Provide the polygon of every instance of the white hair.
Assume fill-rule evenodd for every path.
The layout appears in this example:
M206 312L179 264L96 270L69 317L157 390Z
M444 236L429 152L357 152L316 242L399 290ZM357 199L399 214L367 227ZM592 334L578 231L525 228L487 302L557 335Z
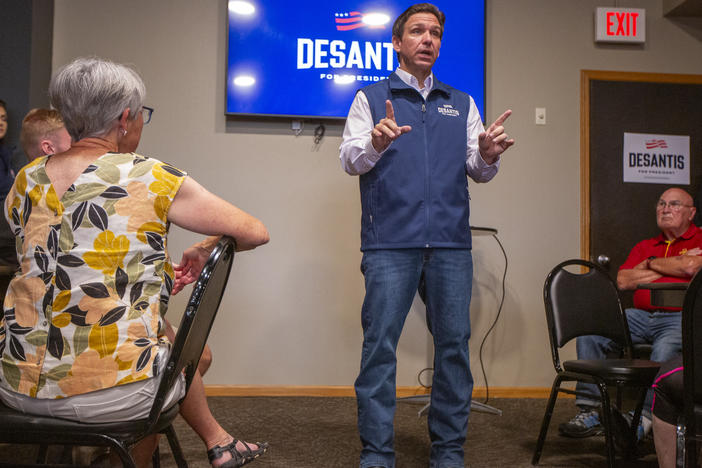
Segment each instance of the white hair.
M81 57L64 66L53 76L49 88L50 104L60 112L68 132L75 141L90 137L98 137L107 134L125 110L129 107L129 119L135 119L143 106L146 93L145 86L137 72L130 67L97 57Z

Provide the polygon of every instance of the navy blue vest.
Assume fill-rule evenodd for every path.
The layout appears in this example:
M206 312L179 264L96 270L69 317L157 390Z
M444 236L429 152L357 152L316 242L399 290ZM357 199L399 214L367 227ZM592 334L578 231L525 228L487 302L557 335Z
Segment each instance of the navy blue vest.
M393 72L387 79L359 90L367 96L374 123L385 117L385 100L391 100L398 125L410 125L413 129L393 142L372 170L360 176L362 215L361 250L431 247L446 248L472 248L469 224L469 195L465 163L466 159L467 139L466 131L470 102L468 95L434 79L434 85L426 100L414 89L404 82Z

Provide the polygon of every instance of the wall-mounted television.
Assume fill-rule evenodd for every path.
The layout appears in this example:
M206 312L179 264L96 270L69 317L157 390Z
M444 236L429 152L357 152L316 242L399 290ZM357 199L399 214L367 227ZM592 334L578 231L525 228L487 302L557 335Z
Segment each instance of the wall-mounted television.
M299 118L345 118L356 91L364 86L387 77L399 64L391 44L392 25L396 17L415 2L400 0L298 0L294 2L279 0L228 0L228 36L226 98L226 113L231 115L272 116ZM485 0L442 0L434 3L447 15L440 54L433 71L438 79L472 95L480 111L484 117L485 81Z

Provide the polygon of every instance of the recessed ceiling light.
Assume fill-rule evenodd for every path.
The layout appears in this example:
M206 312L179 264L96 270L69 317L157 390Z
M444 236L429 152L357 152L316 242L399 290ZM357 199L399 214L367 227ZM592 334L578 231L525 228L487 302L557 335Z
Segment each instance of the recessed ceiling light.
M254 77L246 75L242 75L235 77L233 81L236 86L244 87L248 87L254 85L256 81Z
M376 26L383 25L389 23L390 18L387 14L379 13L371 13L363 15L362 22L371 26Z
M239 0L230 0L228 8L232 12L237 14L246 15L250 15L255 12L255 8L253 4L247 1Z

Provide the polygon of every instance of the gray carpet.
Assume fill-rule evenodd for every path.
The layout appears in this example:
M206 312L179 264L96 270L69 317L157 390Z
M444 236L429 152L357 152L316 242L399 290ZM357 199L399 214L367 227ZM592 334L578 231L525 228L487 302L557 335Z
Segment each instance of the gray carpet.
M253 397L214 397L209 399L211 410L223 426L236 437L251 441L264 440L269 441L272 449L263 457L247 466L254 468L352 468L357 466L360 447L356 430L355 400L351 398ZM471 467L529 467L546 403L544 399L493 399L489 404L504 411L502 416L472 412L466 445L466 464ZM570 439L557 436L557 425L573 416L574 412L573 400L563 399L558 401L539 467L605 467L604 438ZM417 417L421 404L400 402L397 409L395 446L397 455L397 468L428 467L429 439L426 427L426 416ZM208 467L204 446L190 428L179 419L176 429L190 467ZM620 467L657 467L652 441L646 441L641 447L643 457L635 461L621 461ZM0 461L27 460L34 449L0 446ZM161 441L162 467L176 467L167 445Z

